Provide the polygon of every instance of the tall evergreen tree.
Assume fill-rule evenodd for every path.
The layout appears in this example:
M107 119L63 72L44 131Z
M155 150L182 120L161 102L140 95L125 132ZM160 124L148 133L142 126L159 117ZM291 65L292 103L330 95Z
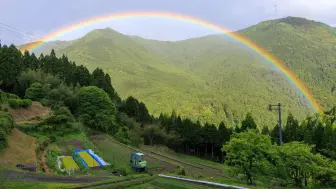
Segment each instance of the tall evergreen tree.
M245 131L249 129L257 129L257 126L253 118L251 113L249 113L251 112L247 113L245 120L242 121L242 125L240 129L241 131Z

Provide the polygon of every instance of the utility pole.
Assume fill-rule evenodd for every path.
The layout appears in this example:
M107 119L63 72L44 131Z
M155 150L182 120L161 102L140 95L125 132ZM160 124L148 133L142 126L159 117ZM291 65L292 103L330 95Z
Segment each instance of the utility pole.
M273 105L269 104L269 111L276 110L278 111L278 119L279 131L279 135L280 147L282 144L282 130L281 115L281 105L279 102L277 105Z

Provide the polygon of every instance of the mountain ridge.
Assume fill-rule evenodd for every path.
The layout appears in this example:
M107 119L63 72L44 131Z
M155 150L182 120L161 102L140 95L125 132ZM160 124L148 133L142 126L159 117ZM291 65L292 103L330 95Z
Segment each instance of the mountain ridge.
M101 67L111 75L112 82L118 92L123 98L132 95L148 104L149 110L156 116L162 112L169 113L174 109L183 116L189 116L202 121L217 122L224 120L231 125L239 122L247 112L253 111L257 121L267 125L276 121L274 115L265 108L267 104L276 101L285 104L285 113L292 112L295 116L302 117L309 113L308 105L297 90L290 86L287 80L271 67L262 57L240 45L237 41L228 38L220 34L209 35L201 37L177 41L168 41L150 40L140 37L124 35L110 28L106 28L92 31L63 48L56 50L59 55L63 53L80 64L84 64L90 68ZM332 72L336 69L333 57L333 46L336 39L330 26L324 25L317 22L300 18L288 17L284 19L265 21L238 32L270 52L277 58L283 61L307 86L324 107L334 101L334 95L327 92L334 85ZM323 84L325 77L327 82Z

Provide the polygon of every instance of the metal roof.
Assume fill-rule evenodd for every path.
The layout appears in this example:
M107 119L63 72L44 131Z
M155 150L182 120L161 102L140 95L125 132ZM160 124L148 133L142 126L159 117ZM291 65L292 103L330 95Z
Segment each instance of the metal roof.
M142 153L136 153L136 155L141 156L145 154Z

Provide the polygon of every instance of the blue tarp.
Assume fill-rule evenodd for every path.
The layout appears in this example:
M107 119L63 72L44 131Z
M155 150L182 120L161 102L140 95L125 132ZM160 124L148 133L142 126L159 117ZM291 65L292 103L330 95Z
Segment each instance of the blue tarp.
M110 164L106 162L92 151L93 150L90 149L86 150L87 152L88 153L99 163L101 167L103 166L110 165Z

